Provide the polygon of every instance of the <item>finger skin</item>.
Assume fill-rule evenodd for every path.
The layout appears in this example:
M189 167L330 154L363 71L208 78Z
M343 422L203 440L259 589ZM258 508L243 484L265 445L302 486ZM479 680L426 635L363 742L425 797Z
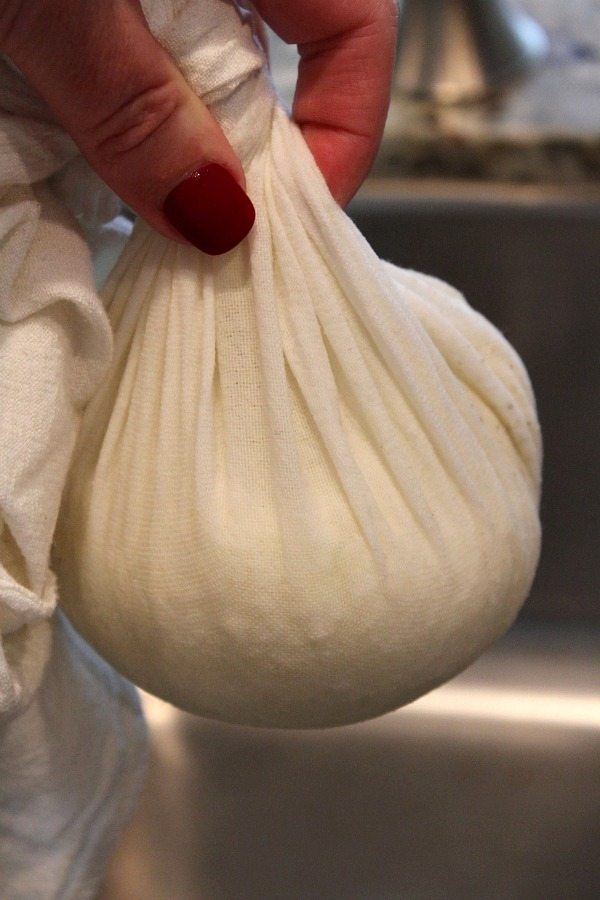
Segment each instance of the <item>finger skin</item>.
M0 0L0 49L9 55L46 102L99 174L127 204L167 237L183 240L164 215L162 206L171 189L186 176L206 163L221 163L244 188L244 174L239 160L207 107L195 96L164 49L156 41L148 29L138 0L11 0Z
M300 57L297 86L292 112L335 198L343 205L353 196L371 167L381 139L388 109L396 46L397 4L394 0L293 0L254 0L254 6L270 27L286 42L297 44Z
M244 175L239 160L207 108L194 96L174 64L148 31L137 0L0 0L0 48L9 55L49 105L93 166L120 197L157 229L171 238L181 239L163 215L162 203L172 187L205 162L220 162L245 187ZM396 3L390 0L280 0L257 0L254 7L284 40L297 44L301 58L293 114L335 198L343 205L351 198L370 168L385 124L395 49Z

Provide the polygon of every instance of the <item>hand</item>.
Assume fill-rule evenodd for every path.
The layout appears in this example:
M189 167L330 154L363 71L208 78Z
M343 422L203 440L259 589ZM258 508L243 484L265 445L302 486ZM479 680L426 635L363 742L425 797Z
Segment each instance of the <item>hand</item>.
M350 200L368 173L379 146L389 105L391 81L395 58L398 5L394 0L254 0L254 6L265 21L286 43L297 45L300 58L296 90L292 112L334 197L343 206Z
M252 226L253 208L244 193L245 175L234 151L206 106L194 95L170 58L148 31L138 0L0 0L0 50L9 56L38 91L99 175L134 210L162 234L179 241L184 237L207 252L224 252L237 244ZM345 205L363 180L376 153L385 120L395 45L395 0L293 0L256 0L255 9L286 42L299 44L300 64L293 114L336 200ZM240 211L237 222L221 221L222 240L210 247L202 230L182 226L173 213L173 189L191 172L207 172L219 191L229 192L232 204ZM197 181L200 190L208 184L206 179ZM208 230L215 233L214 220Z

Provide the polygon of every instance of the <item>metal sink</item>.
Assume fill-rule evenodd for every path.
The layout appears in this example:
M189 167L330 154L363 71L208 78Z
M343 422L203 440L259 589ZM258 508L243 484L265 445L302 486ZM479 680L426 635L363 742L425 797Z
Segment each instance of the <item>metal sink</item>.
M99 900L471 900L598 900L600 885L600 634L565 628L532 626L511 633L460 677L404 709L368 723L321 732L267 731L222 725L192 717L146 696L145 704L153 735L153 753L147 785L139 811L118 851Z
M365 724L319 732L286 732L238 728L191 717L145 695L144 702L151 728L153 752L148 780L137 815L116 852L100 900L566 900L596 900L600 895L600 596L598 539L600 428L600 190L371 181L354 202L350 213L382 257L447 279L504 332L525 359L536 390L545 439L544 552L532 596L514 629L461 676L406 708Z

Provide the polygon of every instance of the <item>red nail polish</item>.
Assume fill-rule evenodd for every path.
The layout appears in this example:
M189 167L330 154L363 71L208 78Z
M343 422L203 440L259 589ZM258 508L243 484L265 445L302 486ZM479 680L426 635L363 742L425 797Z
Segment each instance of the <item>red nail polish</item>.
M255 209L249 198L228 170L219 164L211 163L199 169L179 183L169 194L164 204L164 212L169 221L190 243L207 254L218 255L229 251L243 240L251 229L255 219Z

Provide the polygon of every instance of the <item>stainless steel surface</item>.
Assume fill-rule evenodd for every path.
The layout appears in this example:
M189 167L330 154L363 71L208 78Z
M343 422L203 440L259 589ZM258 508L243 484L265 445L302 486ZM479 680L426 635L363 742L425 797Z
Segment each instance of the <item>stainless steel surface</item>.
M114 861L100 900L468 900L596 900L600 892L600 634L538 627L522 628L507 637L463 675L409 707L369 723L322 732L274 732L220 725L179 713L152 699L146 701L154 736L154 755L140 811Z
M472 303L500 326L526 359L536 388L546 440L545 548L534 595L520 624L465 673L409 707L369 723L322 732L276 732L226 726L191 717L148 697L145 701L153 736L153 760L139 812L115 857L100 900L596 900L600 895L600 601L598 570L600 319L600 191L371 181L353 205L352 214L381 256L442 276L463 289Z
M518 8L512 0L404 0L400 4L400 21L395 88L402 93L443 103L453 103L478 99L513 82L546 57L548 50L548 41L544 31L532 18Z

